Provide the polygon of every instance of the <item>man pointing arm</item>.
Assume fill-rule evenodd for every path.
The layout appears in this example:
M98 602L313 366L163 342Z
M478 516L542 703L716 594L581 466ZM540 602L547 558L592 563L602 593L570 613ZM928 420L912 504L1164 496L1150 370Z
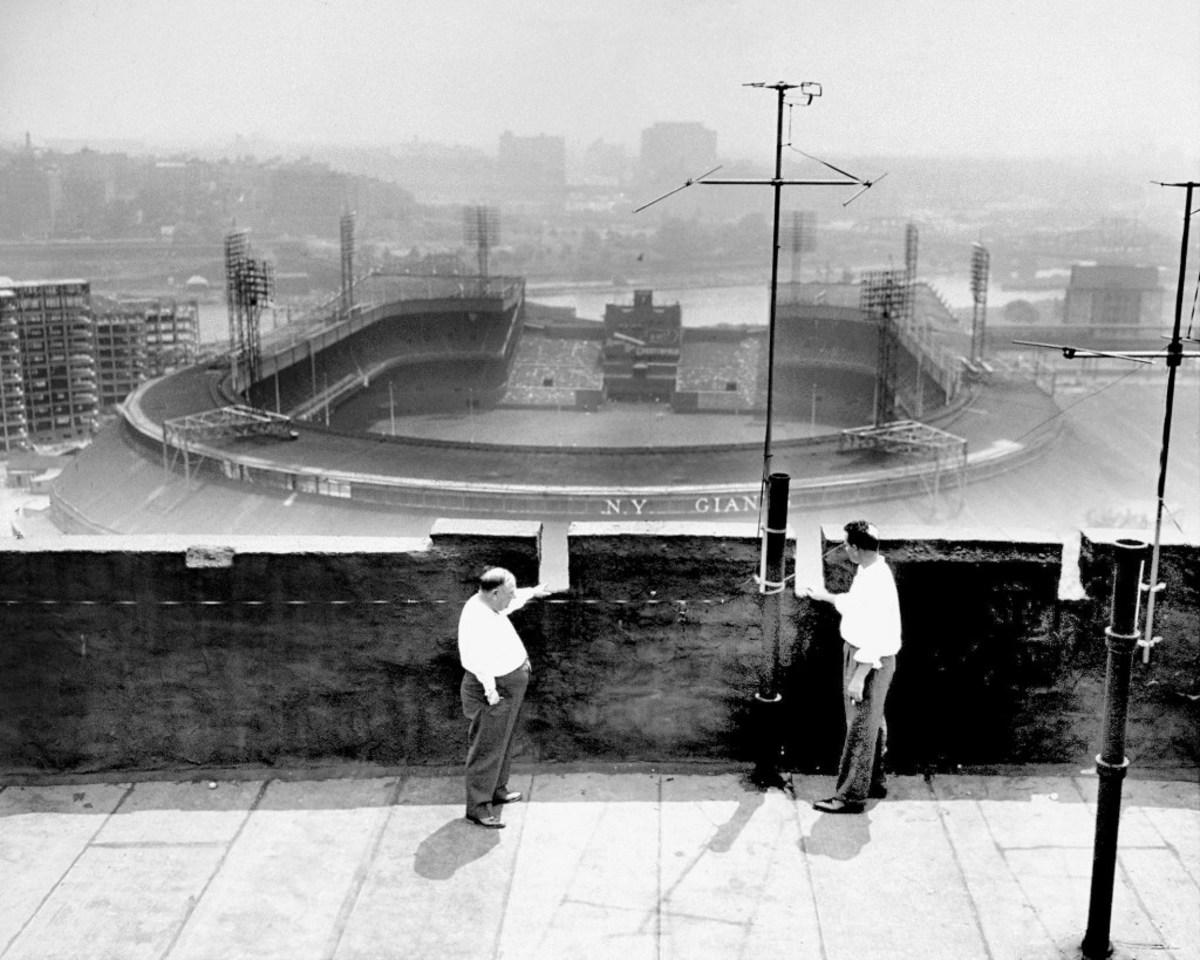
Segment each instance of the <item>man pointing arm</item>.
M466 767L466 819L480 826L501 829L504 825L495 812L494 805L519 801L522 795L507 788L514 731L531 672L526 649L508 617L532 598L548 595L550 591L542 585L518 589L514 576L503 568L490 568L479 578L477 591L463 606L458 625L458 649L464 673L460 688L463 711L469 722Z
M879 551L879 534L874 525L862 520L845 524L847 557L857 566L849 591L838 595L812 586L804 592L814 599L833 604L841 615L840 629L843 642L843 684L847 730L842 752L836 792L833 797L813 803L815 809L832 813L861 813L868 798L886 796L886 777L883 767L887 734L884 705L901 645L901 623L898 596L892 571Z

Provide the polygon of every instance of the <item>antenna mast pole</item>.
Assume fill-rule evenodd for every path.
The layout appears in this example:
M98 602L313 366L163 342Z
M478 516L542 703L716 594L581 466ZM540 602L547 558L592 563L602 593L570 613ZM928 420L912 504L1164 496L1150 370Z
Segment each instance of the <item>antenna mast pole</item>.
M780 218L781 192L783 186L860 186L859 193L871 187L879 178L872 180L860 178L822 160L817 161L840 175L840 179L784 178L782 174L783 136L783 120L787 92L799 88L803 106L810 104L813 99L822 95L821 84L814 82L790 83L780 81L774 83L756 82L743 84L743 86L775 90L777 94L777 115L774 171L771 179L714 178L710 176L718 167L695 179L690 179L683 185L637 208L636 213L694 183L717 185L770 185L773 190L773 224L769 316L768 321L768 358L763 480L764 492L769 475L772 447L774 392L774 358L780 236Z
M762 546L759 580L760 591L764 597L764 635L772 638L771 665L760 678L760 688L755 696L762 735L759 760L752 778L759 785L782 784L775 763L782 749L779 718L774 715L782 699L778 692L780 669L781 596L785 587L783 556L787 517L788 477L784 474L771 474L773 416L774 410L774 363L780 234L781 190L783 186L860 186L857 196L878 181L860 178L822 160L817 161L839 174L840 179L784 178L782 174L783 118L787 92L798 87L805 106L822 94L821 84L813 82L793 84L780 81L775 83L753 82L742 86L776 90L777 96L777 115L774 171L771 179L716 179L711 177L717 167L636 208L635 214L695 183L718 185L770 185L773 189L773 222L768 333L768 350L763 470L759 505Z
M777 292L780 243L780 222L782 175L783 123L786 91L794 88L795 84L778 82L770 86L777 91L777 116L774 175L772 180L773 194L773 228L768 327L768 354L766 400L766 418L763 460L763 483L765 484L771 472L773 414Z
M1190 222L1194 190L1200 183L1195 181L1167 183L1156 181L1161 186L1186 188L1179 269L1172 335L1165 351L1136 350L1113 352L1092 350L1071 345L1018 340L1014 343L1062 350L1064 358L1105 356L1141 363L1151 363L1153 357L1165 357L1168 372L1156 501L1156 512L1149 581L1141 586L1148 592L1144 632L1138 643L1143 652L1143 663L1148 663L1150 650L1159 640L1153 635L1156 595L1160 588L1158 578L1160 563L1162 520L1165 507L1165 491L1173 413L1176 372L1183 359L1199 359L1200 352L1184 350L1181 330Z
M1179 269L1172 336L1166 351L1166 362L1168 373L1157 491L1156 514L1149 580L1145 587L1148 592L1144 635L1141 643L1143 662L1148 662L1150 649L1155 643L1153 632L1155 602L1158 586L1162 521L1163 517L1170 437L1172 424L1176 373L1183 356L1181 325L1193 191L1198 183L1189 181L1169 185L1185 187L1185 199Z

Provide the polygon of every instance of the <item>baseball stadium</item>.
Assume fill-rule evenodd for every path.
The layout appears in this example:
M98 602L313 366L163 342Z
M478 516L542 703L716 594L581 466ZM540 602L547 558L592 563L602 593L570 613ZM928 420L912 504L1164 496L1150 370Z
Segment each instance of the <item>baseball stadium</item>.
M1059 428L1056 402L1027 378L1010 378L965 357L966 336L932 289L900 271L878 271L857 284L834 284L779 299L773 325L688 327L678 304L656 304L652 289L639 289L594 320L528 300L522 278L372 274L359 278L307 318L258 339L252 298L231 304L233 356L179 371L146 383L125 400L118 423L103 431L56 483L49 511L56 527L74 533L229 532L388 533L420 531L432 516L545 520L755 519L765 470L789 474L792 502L807 507L918 497L952 504L965 485L1027 463L1047 447Z

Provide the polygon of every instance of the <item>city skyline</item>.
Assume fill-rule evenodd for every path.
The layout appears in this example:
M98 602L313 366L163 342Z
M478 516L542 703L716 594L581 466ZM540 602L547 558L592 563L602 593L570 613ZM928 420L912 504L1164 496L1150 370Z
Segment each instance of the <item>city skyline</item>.
M599 10L575 0L550 6L505 0L475 5L462 0L394 6L371 0L350 5L314 0L257 3L54 0L9 0L6 55L0 63L0 138L12 142L28 133L33 142L225 143L238 137L279 142L393 146L417 140L493 149L501 134L563 136L572 155L599 139L636 151L641 131L662 121L697 122L716 132L721 157L763 160L774 139L774 94L745 87L746 82L816 82L825 92L810 108L791 110L786 138L820 155L943 155L1119 159L1159 178L1191 175L1198 158L1192 119L1200 91L1200 63L1194 56L1200 10L1187 0L1169 0L1149 8L1106 0L1091 4L976 3L967 21L962 7L875 2L849 9L825 0L785 13L760 0L707 0L637 5L623 0Z

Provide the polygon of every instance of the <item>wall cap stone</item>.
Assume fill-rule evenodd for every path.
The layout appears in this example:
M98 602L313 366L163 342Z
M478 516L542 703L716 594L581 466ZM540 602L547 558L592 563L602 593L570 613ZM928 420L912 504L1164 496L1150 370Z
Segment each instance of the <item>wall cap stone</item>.
M540 538L544 526L540 521L528 520L502 520L459 518L438 518L432 525L430 532L431 539L441 536L459 536L521 538L525 537Z
M17 553L187 553L195 548L210 551L225 549L238 554L369 554L424 553L431 548L429 537L375 537L232 535L228 536L171 535L68 535L6 540L0 538L0 552Z
M1061 535L1034 528L997 526L981 527L966 527L957 525L933 526L875 524L879 527L882 542L899 542L996 543L1062 545L1064 539ZM844 538L844 523L821 524L821 534L824 540L831 542L841 542ZM871 519L868 512L855 516L847 515L847 522L853 519Z
M1082 537L1089 542L1097 544L1112 545L1118 540L1140 540L1151 546L1154 535L1152 529L1111 528L1100 527L1086 527L1081 530ZM1164 524L1160 534L1160 545L1200 547L1200 541L1188 537L1175 527Z
M581 521L569 523L567 530L567 539L594 536L635 536L640 535L666 537L708 537L722 539L745 539L756 540L760 537L757 523L744 522L696 521L671 521L630 520L626 521ZM795 540L795 533L789 525L787 536L789 540Z

